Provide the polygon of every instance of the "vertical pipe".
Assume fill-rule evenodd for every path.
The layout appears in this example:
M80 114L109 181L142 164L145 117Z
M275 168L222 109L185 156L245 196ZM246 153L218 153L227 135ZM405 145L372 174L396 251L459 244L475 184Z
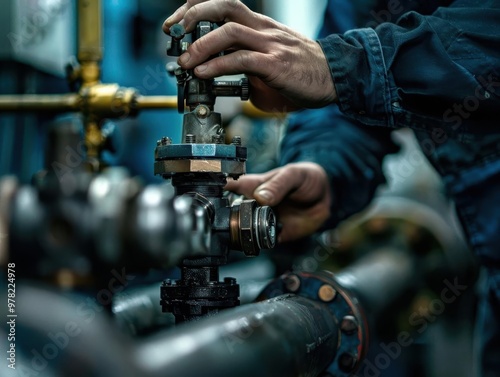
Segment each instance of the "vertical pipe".
M102 59L102 25L101 0L78 0L78 59L80 62L89 61L100 62Z
M99 83L100 79L100 64L103 55L102 42L102 23L101 0L78 0L78 51L77 58L81 65L81 75L82 87L90 86Z
M102 41L102 13L101 0L78 0L78 60L81 65L80 75L82 88L91 87L99 83L101 74L100 65L103 56ZM85 132L85 143L87 150L87 162L92 171L97 171L101 169L100 157L103 141L103 137L100 129L98 120L91 116L84 116Z

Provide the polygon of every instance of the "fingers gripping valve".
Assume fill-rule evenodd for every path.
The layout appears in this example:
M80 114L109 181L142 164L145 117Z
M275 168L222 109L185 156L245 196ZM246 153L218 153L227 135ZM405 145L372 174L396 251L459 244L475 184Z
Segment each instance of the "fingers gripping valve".
M191 112L200 103L207 104L212 110L216 97L238 97L245 101L249 99L249 84L247 78L243 78L237 81L217 80L199 80L193 74L192 70L184 70L175 64L170 64L167 68L170 74L175 75L178 86L178 109L179 113L184 113L184 107L188 106ZM186 52L191 43L183 41L186 35L184 27L179 24L175 24L170 29L171 41L169 41L167 48L167 55L172 56L179 56ZM208 22L200 22L192 36L193 43L197 40L216 28L215 24ZM218 56L225 55L222 51Z

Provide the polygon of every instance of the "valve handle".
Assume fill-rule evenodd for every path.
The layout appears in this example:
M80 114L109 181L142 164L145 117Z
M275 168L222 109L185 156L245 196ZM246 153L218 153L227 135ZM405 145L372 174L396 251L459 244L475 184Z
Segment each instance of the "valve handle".
M167 51L166 51L168 56L180 56L187 48L188 44L182 41L186 33L185 29L182 25L178 24L174 24L170 29L171 41L168 42Z

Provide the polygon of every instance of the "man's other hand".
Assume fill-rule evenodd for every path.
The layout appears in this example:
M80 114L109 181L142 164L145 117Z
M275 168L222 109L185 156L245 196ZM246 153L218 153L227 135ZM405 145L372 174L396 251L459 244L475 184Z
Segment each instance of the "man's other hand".
M323 168L315 163L304 162L286 165L263 174L253 174L244 176L235 181L229 181L224 189L255 199L262 205L268 205L274 208L277 213L278 219L282 224L283 228L279 237L280 242L291 241L312 234L318 230L330 215L331 196L328 177Z

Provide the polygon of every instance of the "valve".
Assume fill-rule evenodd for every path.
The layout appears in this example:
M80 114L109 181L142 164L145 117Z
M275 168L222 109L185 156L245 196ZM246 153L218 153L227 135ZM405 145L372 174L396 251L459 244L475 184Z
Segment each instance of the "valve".
M195 76L191 70L184 70L174 63L170 63L167 67L167 71L176 77L178 89L178 112L183 114L186 105L192 111L200 104L206 105L212 110L217 97L238 97L244 101L248 100L250 95L248 78L243 78L237 81L205 79L200 79ZM168 42L167 51L167 55L172 56L181 56L188 48L190 43L181 41L186 35L184 27L179 24L174 24L170 29L171 40ZM193 42L215 29L216 25L209 22L199 22L192 36ZM225 55L222 51L218 56ZM213 55L210 59L217 57Z
M243 251L246 256L257 256L261 250L273 248L276 242L277 222L274 213L270 207L258 205L255 200L246 200L234 206L222 194L228 177L237 179L244 174L247 151L237 136L231 144L226 144L221 114L213 110L218 96L238 97L246 101L249 97L249 84L246 78L233 81L197 78L193 70L185 70L171 62L166 69L176 77L178 89L178 112L184 114L181 144L174 144L166 138L159 141L155 151L155 174L171 180L177 196L191 196L199 211L206 214L211 232L206 255L188 257L180 263L181 277L176 281L166 281L161 288L161 298L162 310L173 313L177 323L195 320L204 315L211 315L221 310L239 305L239 287L235 279L226 277L223 281L219 281L219 267L227 263L230 250ZM186 34L183 25L173 25L170 30L171 38L167 50L169 56L180 56L190 45L182 41ZM193 43L218 26L209 22L199 22L191 36ZM208 59L218 58L222 53ZM189 110L185 114L185 105Z

